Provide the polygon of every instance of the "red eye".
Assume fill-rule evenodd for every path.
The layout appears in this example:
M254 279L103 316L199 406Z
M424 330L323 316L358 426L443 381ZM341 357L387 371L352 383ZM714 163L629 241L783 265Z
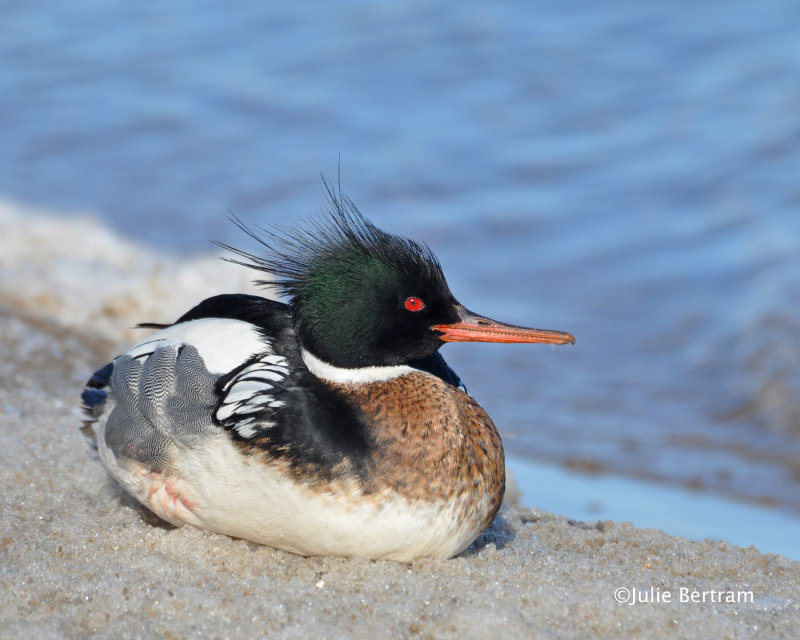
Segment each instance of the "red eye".
M422 310L425 306L423 301L416 297L408 297L405 302L405 308L410 311L415 312Z

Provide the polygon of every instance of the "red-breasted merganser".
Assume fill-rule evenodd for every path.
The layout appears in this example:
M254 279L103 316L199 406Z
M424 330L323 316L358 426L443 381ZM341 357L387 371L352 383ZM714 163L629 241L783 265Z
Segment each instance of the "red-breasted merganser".
M186 524L305 555L357 556L408 561L420 557L450 558L466 549L490 524L500 507L505 487L504 453L499 435L488 414L469 396L438 350L447 341L574 343L572 334L503 324L468 311L452 296L437 259L425 245L384 232L365 219L341 191L327 189L331 207L325 219L290 234L238 225L267 248L266 257L235 250L237 262L272 275L258 284L278 284L289 304L250 295L221 295L203 301L176 321L140 342L93 375L82 395L84 410L96 436L99 457L109 472L129 493L163 519L179 527Z

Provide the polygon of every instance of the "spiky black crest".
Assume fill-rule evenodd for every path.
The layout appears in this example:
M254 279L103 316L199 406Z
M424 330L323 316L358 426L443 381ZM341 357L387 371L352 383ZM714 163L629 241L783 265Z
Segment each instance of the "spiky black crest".
M323 186L328 208L323 210L322 217L306 221L305 227L293 228L277 224L266 227L258 225L251 227L232 214L232 221L267 250L266 255L257 255L222 243L218 245L240 256L241 260L226 257L228 261L267 273L272 278L255 280L258 285L277 285L282 293L293 300L305 291L317 268L331 260L366 260L413 277L419 276L444 284L445 280L437 258L426 244L388 233L378 228L363 215L349 197L342 192L340 187L334 187L323 178Z
M450 292L437 259L428 247L423 244L382 231L365 218L340 188L333 188L323 180L328 206L322 217L297 230L281 226L250 228L237 218L232 218L238 226L268 250L263 257L221 244L242 258L229 260L267 273L272 277L256 282L265 285L276 285L289 299L297 337L302 346L327 362L338 366L353 367L399 364L432 355L442 344L430 327L437 322L454 321L454 298ZM415 314L403 306L410 295L422 299L426 307Z

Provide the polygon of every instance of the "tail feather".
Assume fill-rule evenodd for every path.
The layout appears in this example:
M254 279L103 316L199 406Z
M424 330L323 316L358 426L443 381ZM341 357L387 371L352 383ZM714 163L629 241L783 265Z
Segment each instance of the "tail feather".
M110 393L109 385L113 368L112 361L94 373L87 382L85 387L81 394L82 406L81 404L83 424L80 429L87 437L94 438L93 424L104 414L106 407L106 402Z
M109 392L108 387L113 369L113 363L108 363L102 368L95 372L88 381L81 395L83 410L88 419L95 419L102 414L107 397Z

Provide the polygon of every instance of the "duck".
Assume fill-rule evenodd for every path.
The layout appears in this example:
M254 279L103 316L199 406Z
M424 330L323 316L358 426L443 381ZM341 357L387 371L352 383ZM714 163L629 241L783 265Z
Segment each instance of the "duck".
M140 324L155 331L91 375L81 395L84 427L92 436L102 465L121 488L161 519L177 527L187 525L306 556L340 556L408 562L421 557L448 559L462 553L487 529L499 511L505 491L505 452L496 426L439 353L447 342L542 343L560 345L576 342L571 333L522 327L498 322L467 310L451 293L439 262L428 245L378 229L340 189L324 184L328 206L319 217L298 227L250 227L234 216L232 221L260 244L261 255L224 245L228 260L267 274L255 283L276 288L286 301L239 293L217 295L202 301L171 324Z

